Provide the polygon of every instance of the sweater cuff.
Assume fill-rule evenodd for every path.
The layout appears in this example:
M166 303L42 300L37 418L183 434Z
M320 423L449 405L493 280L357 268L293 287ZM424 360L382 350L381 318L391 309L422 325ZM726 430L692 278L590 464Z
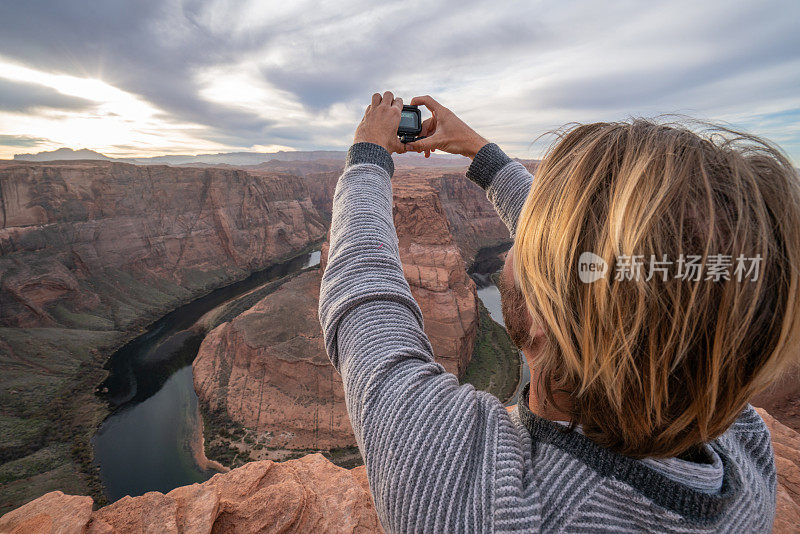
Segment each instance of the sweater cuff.
M391 179L394 169L394 164L391 156L385 148L377 144L366 142L360 142L352 145L348 151L345 163L345 169L353 165L366 163L381 166L387 173Z
M484 189L489 186L500 169L513 160L503 152L496 143L487 143L478 151L466 173L467 178L474 182Z

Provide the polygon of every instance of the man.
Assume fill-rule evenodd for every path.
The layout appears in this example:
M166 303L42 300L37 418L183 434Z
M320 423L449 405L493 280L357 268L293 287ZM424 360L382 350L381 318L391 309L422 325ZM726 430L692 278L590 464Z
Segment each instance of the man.
M395 136L403 101L388 93L374 95L356 134L334 196L329 258L322 281L319 312L329 358L342 376L349 414L381 522L389 532L570 532L578 531L769 532L775 509L776 474L769 433L748 400L780 374L797 354L800 328L800 188L795 170L778 150L754 137L717 130L714 137L642 120L579 126L565 132L541 162L535 177L430 97L416 97L411 103L426 106L434 114L423 126L424 139L404 147ZM441 150L473 158L467 177L484 188L515 240L501 278L504 317L510 335L528 359L533 379L510 414L494 396L463 384L436 362L416 303L403 276L392 215L392 152Z

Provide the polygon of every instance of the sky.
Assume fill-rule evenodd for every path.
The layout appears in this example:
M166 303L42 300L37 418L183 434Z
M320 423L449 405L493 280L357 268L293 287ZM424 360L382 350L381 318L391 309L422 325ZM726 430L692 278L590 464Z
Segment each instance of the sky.
M413 95L430 94L514 157L537 158L551 138L542 135L564 124L677 114L723 123L761 135L779 144L797 164L800 158L800 1L598 2L409 1L382 5L373 1L322 2L246 0L105 0L92 2L64 0L0 1L0 158L63 147L92 149L115 157L238 151L346 149L372 93L390 90L408 102Z

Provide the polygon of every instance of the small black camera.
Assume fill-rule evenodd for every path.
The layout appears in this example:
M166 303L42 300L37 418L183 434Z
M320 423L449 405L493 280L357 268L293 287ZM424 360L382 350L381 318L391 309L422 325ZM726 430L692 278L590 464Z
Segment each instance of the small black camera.
M418 106L404 105L401 113L401 117L397 132L397 134L400 138L401 142L408 143L421 139L419 135L422 130L422 125L421 112Z

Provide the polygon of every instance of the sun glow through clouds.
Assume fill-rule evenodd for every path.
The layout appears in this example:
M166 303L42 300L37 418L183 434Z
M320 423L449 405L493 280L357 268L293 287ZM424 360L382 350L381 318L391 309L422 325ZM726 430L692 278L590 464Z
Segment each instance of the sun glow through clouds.
M89 148L113 157L146 154L189 153L201 150L227 150L227 145L209 142L192 135L192 130L199 131L203 129L201 125L165 119L166 114L140 97L121 90L99 79L84 78L35 70L0 58L0 78L50 88L61 94L90 101L91 105L86 109L72 110L36 108L34 114L27 110L20 112L0 111L0 126L3 135L18 135L47 140L35 144L34 151L49 150L65 146L76 148ZM19 147L0 147L0 158L8 158L21 151Z

